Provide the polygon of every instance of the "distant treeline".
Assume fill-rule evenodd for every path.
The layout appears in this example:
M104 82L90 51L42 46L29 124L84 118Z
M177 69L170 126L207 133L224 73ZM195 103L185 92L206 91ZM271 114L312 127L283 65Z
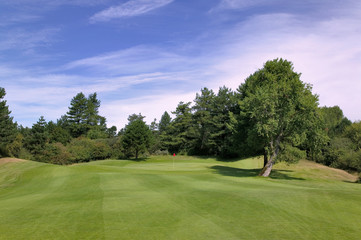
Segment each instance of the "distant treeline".
M9 109L4 99L6 89L0 88L0 156L9 156L57 164L68 164L110 158L122 159L142 156L146 154L179 154L213 156L224 158L230 158L262 155L271 168L275 160L294 162L301 158L306 158L329 166L361 172L361 122L352 122L346 118L339 107L318 107L318 96L312 94L310 85L304 83L299 80L300 74L293 72L293 63L280 59L276 59L265 64L263 68L253 74L235 91L223 86L216 92L206 88L197 93L193 102L180 102L173 112L173 120L168 112L164 112L159 121L155 120L148 126L144 121L144 116L137 114L129 116L127 125L119 131L115 126L108 128L105 117L99 115L100 102L95 92L86 97L83 93L78 93L70 102L69 110L55 122L47 122L42 116L31 128L19 126L10 115Z

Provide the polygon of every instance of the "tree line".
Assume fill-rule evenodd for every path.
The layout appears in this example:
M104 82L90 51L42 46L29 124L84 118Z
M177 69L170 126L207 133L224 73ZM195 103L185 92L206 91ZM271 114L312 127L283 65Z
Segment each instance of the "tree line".
M340 107L319 107L318 96L312 93L312 86L300 80L300 74L294 71L292 62L280 58L265 63L263 67L251 75L234 91L224 86L216 92L205 87L195 97L194 102L180 102L173 112L173 119L168 112L164 112L159 121L155 120L147 126L141 113L128 116L128 124L119 132L115 126L107 128L105 117L99 115L100 102L95 92L87 97L80 92L71 100L68 112L55 122L46 120L42 116L31 128L19 126L10 115L10 111L4 99L6 89L0 88L0 156L10 156L58 164L68 164L110 158L124 159L133 157L137 158L145 154L181 154L211 156L230 158L264 155L264 167L259 175L268 176L276 161L296 162L304 157L329 166L361 172L361 122L352 122L345 117Z

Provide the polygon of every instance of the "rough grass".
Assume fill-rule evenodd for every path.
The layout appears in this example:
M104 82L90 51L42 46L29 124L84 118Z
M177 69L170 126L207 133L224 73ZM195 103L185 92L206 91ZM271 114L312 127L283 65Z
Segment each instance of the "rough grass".
M163 156L135 161L108 160L70 166L58 166L28 161L9 161L0 165L0 239L361 239L361 184L352 183L356 178L342 171L328 168L304 160L296 165L277 164L270 178L256 177L262 162L261 158L247 159L231 162L222 162L212 158L178 157Z

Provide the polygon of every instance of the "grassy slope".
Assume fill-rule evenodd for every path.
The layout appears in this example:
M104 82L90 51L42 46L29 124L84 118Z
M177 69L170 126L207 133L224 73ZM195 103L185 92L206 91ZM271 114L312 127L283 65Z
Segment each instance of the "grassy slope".
M355 180L353 176L306 161L294 166L278 165L269 180L256 176L262 163L262 159L249 159L232 162L220 162L213 159L204 159L178 156L174 157L155 157L141 162L107 160L65 167L32 162L32 161L0 163L0 239L239 239L358 239L361 235L361 184L349 183Z

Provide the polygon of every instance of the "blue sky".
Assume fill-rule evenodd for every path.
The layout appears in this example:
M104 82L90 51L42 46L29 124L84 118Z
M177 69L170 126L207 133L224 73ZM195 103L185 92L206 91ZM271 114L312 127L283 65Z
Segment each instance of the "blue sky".
M192 101L201 88L206 87L216 90L224 85L234 90L251 74L263 66L266 61L276 58L284 58L293 62L296 71L302 73L301 80L313 85L313 92L320 95L320 106L340 106L347 117L354 121L361 119L361 2L357 0L305 0L299 1L277 0L70 0L2 0L0 5L0 86L7 90L6 99L16 121L25 126L31 126L42 115L48 120L55 120L67 112L70 101L78 92L89 94L97 91L101 104L100 113L108 119L108 126L115 125L121 129L127 122L127 117L133 113L142 113L149 124L155 118L159 119L164 111L172 112L180 101Z

